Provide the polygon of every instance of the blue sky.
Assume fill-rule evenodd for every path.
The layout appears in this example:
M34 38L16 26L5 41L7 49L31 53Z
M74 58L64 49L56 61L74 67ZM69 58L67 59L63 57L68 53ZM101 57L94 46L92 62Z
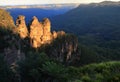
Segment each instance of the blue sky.
M98 2L105 1L103 0L0 0L0 5L23 5L36 4L46 4L59 3L85 3ZM120 1L120 0L109 0L110 1ZM108 0L107 0L107 1L108 1Z

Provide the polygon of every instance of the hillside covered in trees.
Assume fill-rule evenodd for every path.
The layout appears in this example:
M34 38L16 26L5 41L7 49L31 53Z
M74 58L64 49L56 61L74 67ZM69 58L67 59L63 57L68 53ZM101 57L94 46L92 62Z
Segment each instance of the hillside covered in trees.
M97 53L102 56L106 59L111 60L120 60L120 25L120 14L120 2L105 1L100 3L83 4L82 6L82 4L78 7L62 15L57 16L52 19L53 28L59 30L61 29L66 31L67 32L76 34L78 36L79 40L80 43L86 45L86 46L91 48L92 49Z

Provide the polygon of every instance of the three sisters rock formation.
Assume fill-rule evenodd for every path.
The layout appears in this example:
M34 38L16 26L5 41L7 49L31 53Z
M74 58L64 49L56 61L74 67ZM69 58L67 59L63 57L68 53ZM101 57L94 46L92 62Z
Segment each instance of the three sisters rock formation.
M19 15L16 21L16 27L18 28L15 28L15 32L19 34L19 36L23 39L27 37L31 38L30 39L30 43L33 48L35 48L39 47L44 44L51 43L51 41L55 39L56 38L58 37L56 36L63 35L66 33L64 31L54 32L56 31L51 32L51 23L49 19L48 18L44 18L42 22L38 22L40 21L37 19L38 18L34 16L31 22L30 23L29 27L26 26L25 20L25 16L20 15L20 17Z

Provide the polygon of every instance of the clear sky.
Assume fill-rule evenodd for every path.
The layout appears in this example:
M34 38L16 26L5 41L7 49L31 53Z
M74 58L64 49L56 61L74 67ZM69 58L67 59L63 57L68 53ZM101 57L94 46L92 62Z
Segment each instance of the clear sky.
M105 1L103 0L0 0L0 6L3 5L23 5L36 4L46 4L59 3L85 3L98 2ZM110 1L120 1L120 0L109 0ZM107 1L108 1L108 0L107 0Z

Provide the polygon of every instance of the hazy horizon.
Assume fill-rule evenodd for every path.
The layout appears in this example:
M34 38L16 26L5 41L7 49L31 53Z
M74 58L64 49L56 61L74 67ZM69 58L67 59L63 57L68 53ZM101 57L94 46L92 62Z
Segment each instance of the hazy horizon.
M24 0L26 1L22 0L0 0L0 6L4 6L13 5L11 6L18 5L32 5L37 4L35 5L40 4L57 4L70 3L76 3L84 4L87 3L85 4L90 3L96 2L95 3L97 2L108 1L120 1L118 0L68 0L70 1L62 0L43 0L45 1L37 0Z

